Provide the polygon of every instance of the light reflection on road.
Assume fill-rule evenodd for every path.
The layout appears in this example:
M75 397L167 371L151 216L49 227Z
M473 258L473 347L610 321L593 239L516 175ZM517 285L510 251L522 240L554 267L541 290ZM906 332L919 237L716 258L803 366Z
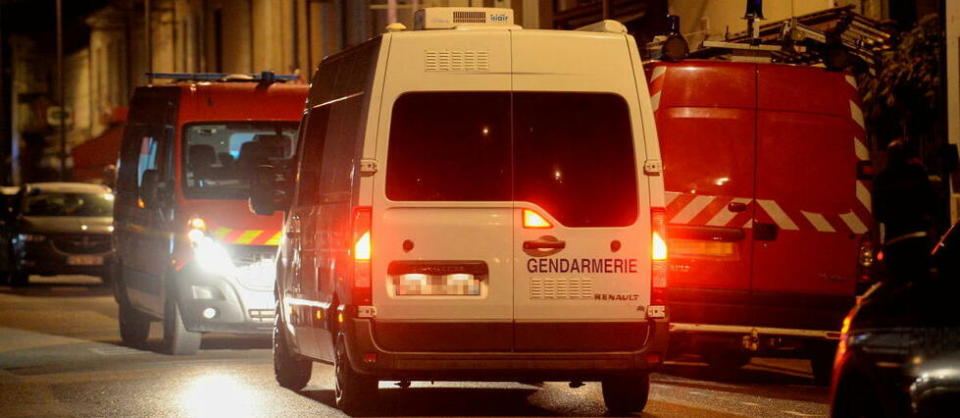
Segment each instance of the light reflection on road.
M257 400L259 398L256 388L252 388L245 382L232 375L223 373L210 373L196 377L185 385L181 397L180 404L183 415L193 417L214 417L265 416L266 412Z

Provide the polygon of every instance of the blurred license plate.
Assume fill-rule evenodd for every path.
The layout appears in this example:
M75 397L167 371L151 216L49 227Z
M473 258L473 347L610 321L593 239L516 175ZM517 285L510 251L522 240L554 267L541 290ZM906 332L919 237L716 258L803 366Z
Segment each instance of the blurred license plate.
M394 277L395 296L423 296L427 295L450 296L479 296L481 292L479 279L472 274L463 274L433 275L415 274L404 274Z
M68 256L67 261L67 265L87 265L85 266L94 265L103 265L103 256Z

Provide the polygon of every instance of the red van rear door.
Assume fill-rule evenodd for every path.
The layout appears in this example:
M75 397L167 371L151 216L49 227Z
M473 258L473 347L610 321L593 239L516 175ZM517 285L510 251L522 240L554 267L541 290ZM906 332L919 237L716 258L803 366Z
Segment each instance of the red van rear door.
M813 68L759 65L758 78L756 216L754 222L753 304L758 325L823 329L839 328L843 312L848 309L855 293L856 263L861 237L869 227L869 192L856 180L857 142L863 139L862 118L854 98L855 89L842 74ZM776 323L764 323L769 318L776 318Z
M750 324L750 274L752 238L748 228L753 215L755 141L756 65L689 61L685 63L656 66L651 73L651 86L663 161L665 166L665 183L667 194L667 216L670 226L668 233L671 263L668 298L672 321L677 323Z

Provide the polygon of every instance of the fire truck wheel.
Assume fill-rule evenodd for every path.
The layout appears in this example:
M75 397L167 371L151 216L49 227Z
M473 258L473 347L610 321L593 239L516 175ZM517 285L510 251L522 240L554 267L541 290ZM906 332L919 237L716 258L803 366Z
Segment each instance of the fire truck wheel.
M118 305L118 320L120 333L123 344L132 347L139 347L143 345L148 338L150 327L150 318L128 305L129 304L121 301Z
M751 355L745 352L732 350L712 350L702 355L705 362L716 372L723 376L729 376L734 374L744 366L749 363L751 359Z
M280 308L278 304L275 316L275 323L273 331L273 358L275 377L280 386L294 391L298 391L304 388L311 379L312 371L312 361L292 352L287 342L286 332L284 332L285 326L282 321Z
M180 307L171 293L166 301L163 324L163 347L168 354L177 355L191 355L196 354L199 350L201 342L201 333L197 332L192 332L186 329L183 322Z
M365 414L376 402L378 387L378 380L369 376L365 376L356 372L351 365L347 356L344 337L342 333L337 336L335 359L335 396L337 408L350 415Z
M601 384L603 397L606 407L611 413L620 415L643 411L648 399L650 387L649 373L641 373L631 376L615 377L602 380Z

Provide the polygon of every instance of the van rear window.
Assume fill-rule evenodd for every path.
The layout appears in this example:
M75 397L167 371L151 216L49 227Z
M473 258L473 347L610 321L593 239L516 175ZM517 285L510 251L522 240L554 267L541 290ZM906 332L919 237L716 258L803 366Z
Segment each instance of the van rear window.
M541 206L564 225L572 227L604 227L633 225L638 214L637 173L629 113L626 100L615 94L524 92L514 94L515 190L515 200L532 202Z
M629 114L626 102L618 95L597 93L510 92L425 92L404 94L394 104L388 155L386 194L393 201L528 201L540 205L564 225L574 227L626 226L635 222L638 212L637 175Z
M510 166L510 94L505 92L440 92L436 93L407 93L394 103L388 155L387 180L387 196L394 201L511 201Z

